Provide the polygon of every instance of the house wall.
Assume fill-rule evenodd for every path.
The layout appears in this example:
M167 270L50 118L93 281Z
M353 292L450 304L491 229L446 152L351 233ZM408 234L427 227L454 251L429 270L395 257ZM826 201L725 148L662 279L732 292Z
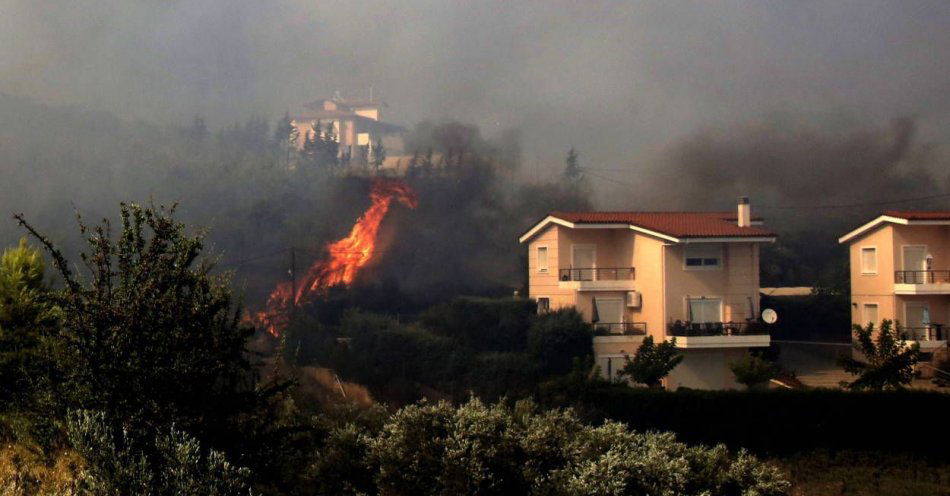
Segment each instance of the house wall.
M700 297L721 298L723 303L723 321L745 321L754 311L756 316L758 311L759 272L758 268L759 250L756 243L736 242L732 243L722 243L723 251L721 268L689 270L685 269L685 245L669 245L665 247L665 259L666 281L665 287L666 311L666 320L664 324L678 320L688 321L687 298Z
M647 326L647 333L653 336L655 341L663 339L665 332L664 304L665 305L663 263L665 248L665 242L640 233L635 233L629 238L633 240L632 259L632 264L635 268L635 287L641 294L641 307L629 309L628 319L632 322L645 322Z
M888 226L893 232L894 270L904 270L903 261L903 245L926 245L929 253L933 256L933 270L950 270L950 226L934 225L892 225ZM907 270L920 270L916 268L907 268Z
M852 323L863 325L863 313L864 305L868 303L877 303L879 320L888 319L896 320L902 318L902 313L898 314L897 298L894 294L894 272L898 267L895 263L895 252L894 225L887 224L882 227L852 241L849 248L849 253L852 301L851 309L852 315ZM862 274L861 257L861 248L876 246L878 270L876 274Z
M535 300L540 297L546 297L550 299L551 310L575 305L575 291L571 289L560 289L558 283L558 267L569 265L570 249L570 243L565 242L565 228L557 225L551 225L543 231L530 242L528 246L529 297ZM546 246L548 253L548 272L539 272L537 250L538 246ZM568 260L565 264L564 260L565 245Z

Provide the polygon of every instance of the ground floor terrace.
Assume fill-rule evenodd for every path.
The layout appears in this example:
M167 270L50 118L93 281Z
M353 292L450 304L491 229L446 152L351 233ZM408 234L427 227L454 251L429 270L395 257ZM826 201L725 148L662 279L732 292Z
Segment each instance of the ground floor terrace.
M877 327L884 320L892 320L899 324L908 341L919 343L922 351L929 353L945 349L950 329L950 295L944 294L924 295L926 294L910 295L893 294L877 296L873 295L855 295L852 300L852 321L863 326L873 321Z

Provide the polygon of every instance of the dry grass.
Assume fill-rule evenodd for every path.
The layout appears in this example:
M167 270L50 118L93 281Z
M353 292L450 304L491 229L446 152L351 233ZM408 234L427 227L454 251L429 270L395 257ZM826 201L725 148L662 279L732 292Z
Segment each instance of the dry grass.
M4 444L0 450L0 493L4 496L72 496L77 494L76 487L77 475L82 468L82 460L75 452L65 451L56 454L50 459L45 458L35 450L16 444Z
M793 496L950 496L950 464L929 462L904 456L881 453L845 453L831 454L821 452L775 460L789 475L793 485Z

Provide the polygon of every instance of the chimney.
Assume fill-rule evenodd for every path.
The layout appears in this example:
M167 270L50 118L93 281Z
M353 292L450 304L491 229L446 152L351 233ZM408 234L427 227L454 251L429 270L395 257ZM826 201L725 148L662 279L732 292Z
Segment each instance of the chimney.
M739 227L747 227L751 226L751 208L749 202L749 197L743 196L738 198L737 223Z

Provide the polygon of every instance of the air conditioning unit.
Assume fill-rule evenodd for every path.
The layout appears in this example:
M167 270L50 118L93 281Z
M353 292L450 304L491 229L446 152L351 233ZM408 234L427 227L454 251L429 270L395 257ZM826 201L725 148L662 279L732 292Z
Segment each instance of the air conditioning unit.
M631 291L626 293L626 307L632 307L637 308L641 306L642 300L642 296L640 292L636 291Z

